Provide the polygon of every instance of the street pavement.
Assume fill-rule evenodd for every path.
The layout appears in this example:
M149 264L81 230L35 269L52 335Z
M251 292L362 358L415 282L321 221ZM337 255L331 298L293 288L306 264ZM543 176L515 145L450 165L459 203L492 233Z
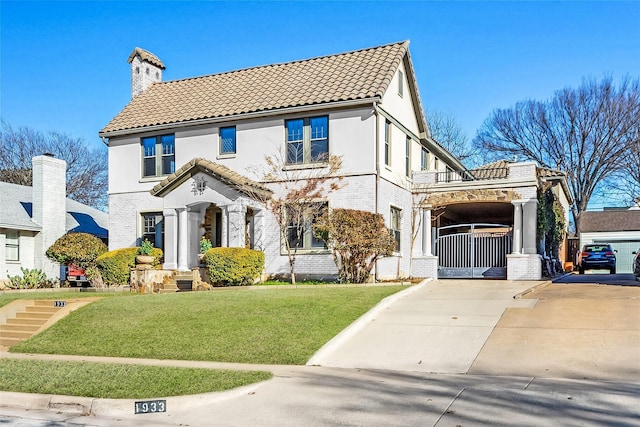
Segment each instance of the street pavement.
M272 366L127 359L113 360L118 362L233 369L263 369L273 371L274 379L227 392L167 398L167 413L133 415L134 400L89 399L0 392L0 424L22 426L92 425L273 426L323 426L330 425L375 426L640 426L640 356L640 288L587 285L556 285L525 282L448 280L425 282L387 299L322 348L306 366ZM1 354L2 357L37 357L70 359L74 357ZM77 360L102 360L83 356ZM611 361L607 364L603 354L609 354Z

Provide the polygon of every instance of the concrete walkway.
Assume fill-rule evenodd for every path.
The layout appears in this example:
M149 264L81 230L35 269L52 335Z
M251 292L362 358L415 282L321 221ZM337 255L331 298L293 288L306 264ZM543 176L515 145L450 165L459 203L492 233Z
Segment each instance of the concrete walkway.
M318 351L307 364L330 367L379 369L439 373L467 373L503 314L507 308L529 308L535 306L536 299L514 299L515 296L544 282L448 280L444 281L428 281L393 296L353 324Z

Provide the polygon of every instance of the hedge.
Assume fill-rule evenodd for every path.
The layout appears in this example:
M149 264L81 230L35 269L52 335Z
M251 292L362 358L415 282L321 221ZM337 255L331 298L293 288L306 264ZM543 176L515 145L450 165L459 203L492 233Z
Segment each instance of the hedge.
M86 233L81 233L67 233L55 241L46 251L46 256L52 260L65 265L73 264L80 268L85 269L94 265L96 258L108 250L107 246L99 239L93 235Z
M211 284L214 286L234 286L251 285L255 279L259 277L264 267L264 253L260 251L243 248L225 248L220 247L209 249L205 254L205 262L209 272Z
M135 259L139 252L139 247L131 247L118 249L100 255L96 260L96 264L101 274L102 279L107 286L113 286L128 284L130 276L130 268L135 267ZM155 257L153 265L156 268L160 263L163 253L161 249L153 248L151 255Z

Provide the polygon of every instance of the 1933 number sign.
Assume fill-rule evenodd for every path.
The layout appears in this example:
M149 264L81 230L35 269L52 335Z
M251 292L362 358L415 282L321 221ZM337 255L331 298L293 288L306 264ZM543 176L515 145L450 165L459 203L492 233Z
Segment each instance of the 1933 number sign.
M135 414L155 413L162 412L166 412L166 400L153 400L149 401L135 401Z
M62 300L55 300L54 303L54 307L65 307L66 305L66 301Z

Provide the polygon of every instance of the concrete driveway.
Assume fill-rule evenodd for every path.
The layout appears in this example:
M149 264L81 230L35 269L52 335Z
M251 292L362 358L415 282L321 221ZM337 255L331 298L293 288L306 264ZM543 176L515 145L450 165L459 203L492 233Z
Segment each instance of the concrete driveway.
M394 296L377 307L325 345L307 364L331 367L380 369L437 373L467 373L496 325L507 308L530 308L535 306L536 299L513 299L514 296L537 285L537 282L451 280L428 281Z
M491 375L520 375L542 377L628 381L640 382L640 288L636 287L589 284L552 284L524 297L538 301L534 307L528 309L508 308L500 320L471 367L469 373Z

